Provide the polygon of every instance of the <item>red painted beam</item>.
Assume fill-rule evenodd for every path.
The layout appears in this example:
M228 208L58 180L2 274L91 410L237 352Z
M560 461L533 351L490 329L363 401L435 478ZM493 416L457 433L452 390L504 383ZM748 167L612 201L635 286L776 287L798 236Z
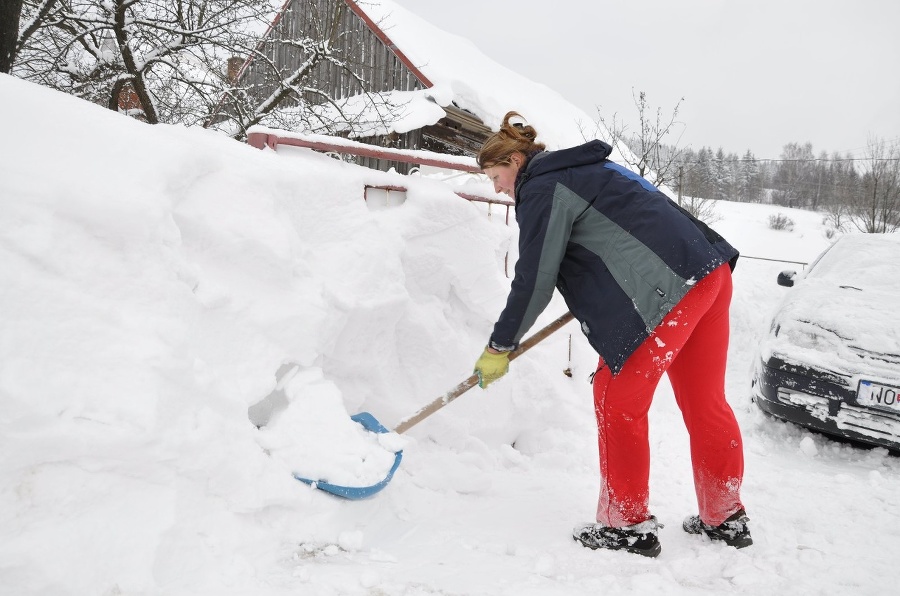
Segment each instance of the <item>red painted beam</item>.
M248 144L261 149L266 146L274 149L279 145L284 145L308 148L323 152L331 152L392 161L422 165L480 174L482 170L476 165L469 165L455 161L426 156L419 151L406 151L398 149L385 148L353 142L328 141L320 138L313 139L290 136L280 136L271 132L250 132L248 136Z

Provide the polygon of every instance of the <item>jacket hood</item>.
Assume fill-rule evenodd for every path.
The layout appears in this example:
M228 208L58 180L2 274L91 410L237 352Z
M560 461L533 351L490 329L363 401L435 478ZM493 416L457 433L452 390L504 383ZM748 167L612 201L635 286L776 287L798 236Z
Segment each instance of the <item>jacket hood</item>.
M612 147L603 141L593 140L575 147L553 151L543 151L530 156L524 168L520 170L516 180L514 196L517 205L520 188L525 182L534 177L550 172L578 166L601 162L611 154Z
M600 140L592 140L582 145L560 150L543 152L536 155L527 165L525 179L552 171L566 168L600 162L608 158L612 151L612 146Z

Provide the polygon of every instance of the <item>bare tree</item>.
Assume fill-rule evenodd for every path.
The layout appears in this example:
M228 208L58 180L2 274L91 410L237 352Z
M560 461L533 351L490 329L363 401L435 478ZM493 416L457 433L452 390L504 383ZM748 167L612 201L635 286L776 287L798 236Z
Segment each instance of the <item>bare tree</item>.
M692 196L680 197L679 205L685 210L698 219L710 225L714 224L722 218L715 209L716 201L710 199Z
M893 232L900 229L900 149L896 143L889 146L882 139L870 138L867 145L865 165L863 167L860 192L854 197L849 206L851 220L859 231L872 233L882 233Z
M802 207L812 202L810 198L813 194L815 176L813 164L814 156L811 143L800 144L796 143L789 143L782 148L781 163L775 174L773 198L773 202L790 207Z
M248 127L273 117L278 110L292 113L294 122L312 120L321 133L327 124L346 128L364 112L389 120L393 110L379 107L351 112L345 109L347 99L332 98L315 78L316 69L323 63L332 63L354 75L335 48L345 1L295 0L294 5L305 3L320 22L298 34L282 36L267 35L284 2L276 0L25 0L25 15L30 26L22 28L18 45L20 49L14 69L17 75L155 123L162 122L212 126L242 139ZM235 64L250 64L261 75L244 84L235 76L246 69L228 67ZM297 59L289 64L275 60L280 48L296 49ZM370 104L387 103L381 95L373 94ZM331 106L327 119L322 117L322 105Z
M611 144L619 150L628 165L641 176L650 179L655 185L660 186L672 183L677 174L674 165L678 161L681 151L677 146L681 136L671 145L664 144L664 139L675 132L676 127L681 124L676 120L683 98L679 100L669 118L663 115L662 108L658 108L653 112L648 103L646 93L641 90L637 95L632 91L635 106L638 112L638 121L639 131L629 132L628 127L614 115L609 123L599 114L599 120L611 135Z
M828 160L824 176L823 191L820 207L826 214L826 219L835 231L846 232L851 228L851 198L859 194L861 185L860 176L849 153L845 156L835 152Z
M22 5L22 0L3 0L0 4L0 73L9 73L15 59L18 37L18 30Z
M829 223L834 231L841 232L845 232L849 230L850 213L850 209L846 202L831 202L822 207L825 214L825 222Z

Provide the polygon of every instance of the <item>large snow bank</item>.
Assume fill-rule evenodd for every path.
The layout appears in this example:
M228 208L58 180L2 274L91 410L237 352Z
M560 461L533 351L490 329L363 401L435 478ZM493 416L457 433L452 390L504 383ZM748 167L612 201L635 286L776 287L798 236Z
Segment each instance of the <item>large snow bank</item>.
M259 151L209 133L168 126L148 127L86 103L0 75L0 279L0 595L393 595L748 594L893 594L896 574L892 557L900 464L882 450L861 451L761 417L749 400L749 368L769 313L786 290L773 284L781 263L743 259L736 270L727 392L744 431L747 463L744 492L756 544L739 552L683 533L679 521L695 510L687 439L669 387L661 384L651 409L651 508L664 524L659 560L580 548L568 534L574 524L592 519L598 481L589 375L597 360L576 329L563 329L514 363L510 374L485 392L476 389L405 434L404 461L389 487L368 501L344 502L293 480L294 471L367 483L395 446L361 437L346 414L368 409L389 427L467 378L506 296L503 256L516 238L501 216L461 200L439 181L371 172L305 151ZM719 203L717 228L746 255L808 262L828 243L820 217L791 210L795 232L773 231L764 222L777 208ZM370 211L363 199L363 186L400 184L410 188L403 207ZM539 326L564 310L554 301Z

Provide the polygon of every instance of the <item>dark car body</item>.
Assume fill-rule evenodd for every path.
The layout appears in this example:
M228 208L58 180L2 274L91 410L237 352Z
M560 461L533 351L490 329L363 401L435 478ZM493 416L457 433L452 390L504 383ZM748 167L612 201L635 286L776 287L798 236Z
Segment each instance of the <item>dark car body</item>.
M752 379L752 397L759 408L771 415L835 437L900 452L900 287L900 234L855 234L842 237L823 252L802 275L784 271L777 280L780 285L792 286L775 313L767 336L761 341Z

